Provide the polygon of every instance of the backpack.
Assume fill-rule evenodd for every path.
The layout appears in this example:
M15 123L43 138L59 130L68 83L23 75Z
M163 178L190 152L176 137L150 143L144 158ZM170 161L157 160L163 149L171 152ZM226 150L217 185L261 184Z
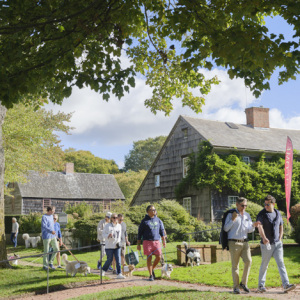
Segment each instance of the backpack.
M223 250L229 250L228 243L228 231L227 233L224 229L224 226L226 218L229 213L232 213L237 210L235 209L231 209L227 211L223 214L222 221L222 225L220 233L219 244L221 244Z

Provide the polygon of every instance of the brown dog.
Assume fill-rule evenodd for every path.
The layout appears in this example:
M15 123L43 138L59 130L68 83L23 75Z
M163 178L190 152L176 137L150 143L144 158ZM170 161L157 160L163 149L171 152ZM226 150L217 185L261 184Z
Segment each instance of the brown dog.
M123 275L127 277L131 277L133 272L135 268L135 266L130 264L131 265L125 266L124 265L123 271Z

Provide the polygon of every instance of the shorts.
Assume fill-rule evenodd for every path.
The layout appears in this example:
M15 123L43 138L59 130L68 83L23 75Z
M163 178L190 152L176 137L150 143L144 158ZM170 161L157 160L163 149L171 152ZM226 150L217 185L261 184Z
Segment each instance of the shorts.
M144 255L150 256L148 255L161 255L162 253L161 248L161 244L159 240L153 241L144 240L143 243L143 245Z
M121 247L121 257L125 257L126 251L126 243L125 245Z

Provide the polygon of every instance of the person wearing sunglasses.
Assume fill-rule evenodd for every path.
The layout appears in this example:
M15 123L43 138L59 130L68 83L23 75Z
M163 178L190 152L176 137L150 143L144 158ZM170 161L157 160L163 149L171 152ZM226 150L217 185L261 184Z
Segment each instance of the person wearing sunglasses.
M122 275L121 264L121 250L120 246L121 240L121 233L122 229L120 224L118 224L118 218L117 214L112 214L111 217L111 222L105 225L103 233L103 237L105 238L105 251L107 256L107 260L103 266L102 271L102 276L104 276L106 271L107 271L113 260L115 257L117 272L117 279L123 279L126 277Z
M282 242L283 232L283 222L282 217L279 211L275 207L276 199L270 195L265 196L264 209L260 211L257 217L257 221L260 221L261 225L258 227L259 233L261 237L261 242L260 246L261 250L262 260L259 273L258 286L258 292L262 293L266 292L265 284L268 265L271 258L273 256L277 264L283 287L285 293L296 288L296 285L289 283L289 279L287 273L284 263L283 256L283 246Z
M247 286L248 278L250 271L252 260L251 256L250 247L248 243L248 234L254 231L256 226L258 226L259 222L252 223L250 215L245 211L247 206L247 198L239 197L236 202L236 209L228 214L225 220L224 229L228 234L228 242L229 250L231 257L233 285L234 283L233 292L235 294L240 294L240 287L247 293L251 292L250 291ZM244 264L244 269L242 279L240 283L239 279L239 261L242 257Z
M166 244L165 235L165 231L163 223L157 216L155 207L153 205L149 205L146 209L147 214L141 222L139 226L138 233L137 250L140 251L141 249L141 241L143 238L143 247L144 253L147 257L147 265L150 276L148 280L152 281L155 279L155 275L154 270L157 265L160 261L162 253L161 248L160 238L162 238L163 245L165 248ZM152 258L153 254L156 257L152 265Z

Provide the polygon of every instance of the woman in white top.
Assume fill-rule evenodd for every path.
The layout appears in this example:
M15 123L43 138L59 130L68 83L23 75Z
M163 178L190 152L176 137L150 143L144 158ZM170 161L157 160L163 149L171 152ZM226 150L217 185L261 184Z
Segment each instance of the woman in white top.
M12 220L12 225L11 240L15 248L17 245L17 238L19 227L19 225L16 219L16 218L13 217Z
M107 256L107 260L104 265L102 269L102 276L104 276L110 265L112 263L113 257L115 258L117 271L117 279L122 279L126 278L122 275L121 270L121 260L120 256L121 250L120 246L121 238L121 230L122 232L121 226L117 221L117 214L112 214L111 217L111 222L105 225L103 232L103 236L105 239L105 251Z

